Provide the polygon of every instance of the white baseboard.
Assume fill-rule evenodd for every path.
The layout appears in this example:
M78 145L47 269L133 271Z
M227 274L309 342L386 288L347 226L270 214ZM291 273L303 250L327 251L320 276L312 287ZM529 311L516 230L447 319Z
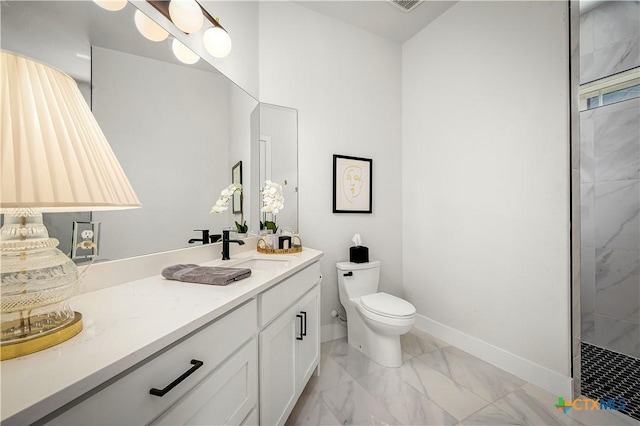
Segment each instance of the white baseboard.
M455 329L421 315L417 314L415 327L467 352L518 377L542 388L555 395L573 399L573 379L500 348Z
M341 324L337 320L333 324L325 325L321 326L321 342L331 341L332 340L346 336L347 336L347 328Z

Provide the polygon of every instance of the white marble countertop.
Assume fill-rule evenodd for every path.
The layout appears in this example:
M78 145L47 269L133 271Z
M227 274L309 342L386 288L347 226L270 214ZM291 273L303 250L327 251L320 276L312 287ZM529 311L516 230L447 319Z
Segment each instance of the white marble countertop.
M277 256L262 255L253 250L234 255L231 261L216 260L200 264L208 266L232 266L239 261L255 257L285 257L290 260L288 266L275 271L253 270L250 277L226 286L203 285L167 280L157 275L79 295L71 299L71 308L83 314L83 329L80 334L61 344L43 351L1 363L1 418L3 424L30 424L66 404L239 305L322 257L322 252L306 248L301 252L293 255Z

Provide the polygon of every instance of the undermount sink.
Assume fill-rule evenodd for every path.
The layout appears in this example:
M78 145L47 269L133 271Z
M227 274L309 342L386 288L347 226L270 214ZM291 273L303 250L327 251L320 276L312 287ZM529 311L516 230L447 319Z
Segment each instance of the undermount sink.
M276 258L272 259L260 258L252 258L247 260L239 262L233 265L233 267L248 268L254 270L272 270L276 269L287 268L291 266L290 260L286 259L280 259Z

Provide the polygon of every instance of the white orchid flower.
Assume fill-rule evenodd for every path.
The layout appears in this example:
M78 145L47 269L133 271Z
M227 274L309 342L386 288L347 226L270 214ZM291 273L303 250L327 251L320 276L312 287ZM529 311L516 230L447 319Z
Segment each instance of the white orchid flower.
M234 193L238 191L242 191L242 185L232 183L226 188L221 191L220 196L215 205L211 208L211 213L220 213L228 209L229 200L230 200Z

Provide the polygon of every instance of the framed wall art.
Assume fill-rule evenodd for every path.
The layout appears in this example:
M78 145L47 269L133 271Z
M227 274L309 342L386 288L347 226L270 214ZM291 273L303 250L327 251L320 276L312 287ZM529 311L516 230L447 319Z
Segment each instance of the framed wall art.
M333 155L333 213L372 213L372 159L363 158L339 155Z

